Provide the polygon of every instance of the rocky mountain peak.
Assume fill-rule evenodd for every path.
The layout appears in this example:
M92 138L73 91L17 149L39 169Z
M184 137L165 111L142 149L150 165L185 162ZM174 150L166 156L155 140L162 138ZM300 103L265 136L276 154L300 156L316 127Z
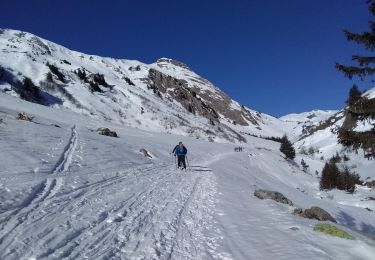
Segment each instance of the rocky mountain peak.
M161 58L156 61L156 64L160 67L168 66L168 64L172 64L173 65L184 69L191 70L188 66L184 63L183 62L168 58Z

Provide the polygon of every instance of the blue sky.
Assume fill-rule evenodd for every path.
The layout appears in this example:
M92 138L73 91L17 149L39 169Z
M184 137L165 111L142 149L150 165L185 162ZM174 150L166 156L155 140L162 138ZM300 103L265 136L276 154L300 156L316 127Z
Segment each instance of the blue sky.
M347 42L342 32L343 27L355 32L367 30L370 17L364 0L226 0L208 1L188 0L90 1L13 0L1 2L0 28L9 28L27 31L75 50L90 54L139 60L150 64L162 56L184 61L196 72L211 81L234 99L253 109L276 116L315 109L339 109L343 107L349 88L353 84L334 68L335 61L349 63L351 55L365 53L363 49L353 43ZM369 88L369 84L359 84L361 89Z

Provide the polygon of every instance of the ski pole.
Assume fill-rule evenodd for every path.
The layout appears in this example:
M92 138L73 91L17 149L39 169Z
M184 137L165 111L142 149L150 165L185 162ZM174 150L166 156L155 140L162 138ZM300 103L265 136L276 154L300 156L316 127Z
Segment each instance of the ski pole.
M189 171L191 171L191 169L188 157L186 154L186 158Z

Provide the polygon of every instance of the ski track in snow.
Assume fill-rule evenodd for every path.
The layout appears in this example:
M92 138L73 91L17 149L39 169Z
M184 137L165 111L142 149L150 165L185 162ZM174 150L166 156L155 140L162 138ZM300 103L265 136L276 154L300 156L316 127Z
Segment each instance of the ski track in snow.
M195 226L196 223L209 223L205 215L192 211L190 206L194 203L194 208L201 207L204 203L200 197L204 197L205 185L210 185L211 181L203 177L189 176L183 173L171 178L176 174L174 170L169 170L174 166L164 166L159 168L151 168L138 169L123 173L121 177L116 177L82 188L56 198L45 201L48 194L40 198L38 203L44 201L43 209L34 213L33 220L24 227L22 240L38 244L30 247L30 244L23 244L29 248L40 248L44 246L42 241L53 240L53 229L57 226L55 208L59 208L58 212L70 211L72 218L61 224L68 229L63 232L67 235L53 248L49 247L47 251L37 256L37 258L44 258L59 259L65 257L69 259L102 257L108 259L124 256L145 257L154 257L162 259L193 259L199 255L199 243L204 242L200 228ZM96 219L77 229L70 222L87 210L84 205L89 204L91 200L96 200L105 190L114 188L130 180L139 187L149 187L131 193L129 196L107 210L97 212ZM1 247L14 247L15 237L6 239L6 241L2 241ZM18 259L12 255L16 252L8 252L0 257L7 259ZM152 252L143 252L138 249L149 248ZM32 223L34 227L28 231L27 225ZM161 177L160 174L161 169L167 169ZM199 200L193 203L191 198ZM144 185L144 180L150 185ZM163 219L166 215L170 219ZM37 234L31 233L40 230ZM190 183L192 177L195 181ZM149 246L145 248L142 243ZM22 245L16 247L21 249ZM195 241L192 239L195 234Z
M19 229L27 221L29 217L34 211L38 211L40 206L49 198L54 196L59 190L63 184L63 179L60 177L48 177L42 182L34 187L28 197L21 203L20 207L9 214L0 224L2 225L0 231L0 247L5 248L10 245L16 237ZM64 173L69 169L78 141L78 134L75 126L71 129L72 133L69 141L56 165L52 171L51 171L53 175Z
M73 155L76 149L78 142L78 134L76 130L76 126L75 125L72 129L72 133L69 142L65 148L63 153L57 163L52 173L56 173L54 174L65 172L68 170L70 165L72 161Z
M68 171L78 142L78 131L73 126L71 137L50 177L35 187L27 199L2 222L0 233L0 259L18 259L25 257L40 259L135 259L201 259L205 253L204 248L207 242L203 231L210 228L215 192L215 180L212 172L208 172L203 175L198 172L177 172L171 164L138 166L125 170L113 172L113 176L68 189L59 189L68 185L60 175Z

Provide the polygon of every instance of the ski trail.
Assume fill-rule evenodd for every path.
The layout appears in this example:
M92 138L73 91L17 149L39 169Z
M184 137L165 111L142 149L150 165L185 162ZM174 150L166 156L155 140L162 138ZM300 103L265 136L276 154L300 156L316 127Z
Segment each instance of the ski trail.
M5 220L0 232L0 244L3 248L3 243L5 239L13 233L23 222L27 220L28 216L35 210L39 207L40 203L42 203L53 191L56 185L56 179L52 179L48 178L43 182L39 184L34 187L31 193L24 201L21 205L19 209L16 210Z
M19 208L15 210L7 217L2 222L0 233L0 244L2 248L4 244L9 246L14 238L7 239L7 238L12 236L12 233L16 233L16 231L23 223L28 221L29 216L41 206L41 204L51 197L55 196L56 194L63 185L63 179L60 177L54 177L50 178L47 178L33 188L29 196L20 204ZM68 170L71 164L73 155L78 143L78 134L75 125L71 130L72 132L69 141L52 172L54 174L62 173ZM18 234L14 234L13 237L14 237Z
M69 142L65 148L63 153L60 157L55 167L52 172L54 174L65 172L68 170L70 165L71 165L72 159L78 143L78 134L76 130L76 126L74 126L71 131L72 131L71 136Z
M130 165L123 169L123 165L114 161L109 157L100 157L101 161L111 167L97 172L95 168L96 161L83 161L85 175L66 175L71 169L75 154L80 151L79 146L80 140L76 126L73 126L65 147L55 165L46 179L35 187L19 208L11 213L9 218L2 222L0 233L0 259L20 259L24 258L47 259L204 259L208 258L207 244L213 244L206 236L206 230L213 229L212 225L216 187L215 175L210 168L202 166L196 167L197 171L186 172L176 171L174 165L157 163ZM89 155L97 153L95 144L92 149L85 149L85 159Z
M0 259L10 257L10 259L18 259L12 258L8 254L4 253L6 248L11 248L12 245L17 242L17 235L24 232L25 240L34 240L35 230L31 233L27 235L27 230L34 228L34 225L42 225L39 227L43 230L44 226L48 223L47 219L56 217L56 206L58 206L60 212L70 211L73 216L89 198L95 200L100 192L109 188L115 184L120 184L131 176L134 176L133 169L123 176L116 176L107 180L100 181L96 183L74 190L70 193L55 197L56 192L58 187L62 185L61 178L49 178L34 188L32 194L25 200L20 209L12 213L11 218L7 219L0 233ZM154 166L138 170L140 174L149 172L152 169L161 169L167 166L160 166L159 168ZM49 253L45 253L46 256L55 251L50 249ZM81 234L75 233L77 238ZM39 234L38 239L43 238ZM55 227L55 222L51 224ZM30 225L31 221L34 224ZM46 232L43 231L43 236Z
M175 238L172 243L171 249L167 259L174 259L177 255L181 257L194 259L189 255L194 255L198 254L198 250L195 244L190 242L193 238L192 231L188 226L189 222L185 220L190 212L188 212L189 207L196 193L197 189L200 179L197 179L194 184L193 187L179 211L178 216L173 225L176 230Z
M215 181L213 173L209 172L203 175L195 172L182 172L174 170L172 165L152 165L132 168L125 171L121 171L106 179L78 187L66 193L59 193L44 200L37 212L32 212L31 225L20 225L24 243L18 240L13 236L3 240L7 243L0 244L0 259L16 259L20 257L34 257L38 259L190 259L204 259L206 239L203 231L211 225L212 204L215 193ZM16 252L5 248L17 248ZM65 217L61 219L60 212Z

